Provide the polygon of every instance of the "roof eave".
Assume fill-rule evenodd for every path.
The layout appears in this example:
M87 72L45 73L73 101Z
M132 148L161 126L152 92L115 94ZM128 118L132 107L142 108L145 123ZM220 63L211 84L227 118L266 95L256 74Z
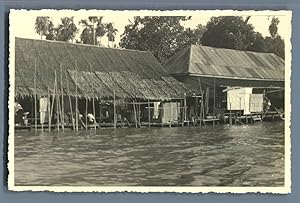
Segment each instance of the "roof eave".
M178 76L187 76L204 77L215 78L230 79L243 80L247 80L264 81L270 81L283 82L286 80L282 79L265 78L248 78L238 77L224 76L208 75L193 73L171 73L173 74L169 74L175 77Z

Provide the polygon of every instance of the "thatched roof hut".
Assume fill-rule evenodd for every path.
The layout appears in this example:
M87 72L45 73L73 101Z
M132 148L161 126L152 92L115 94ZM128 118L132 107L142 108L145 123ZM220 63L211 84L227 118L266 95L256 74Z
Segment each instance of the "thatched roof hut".
M109 48L87 45L62 42L16 38L15 41L15 75L16 97L32 96L36 93L40 96L47 95L49 88L53 90L56 72L58 89L62 87L64 94L75 96L75 82L77 85L79 97L98 98L112 98L115 90L116 98L131 98L157 100L166 100L183 97L184 93L189 94L195 93L191 88L173 78L164 70L160 64L150 52L143 51ZM36 83L34 80L35 69L36 71Z
M284 69L285 67L284 60L272 53L262 53L246 51L242 51L204 46L191 45L177 54L171 57L167 62L163 64L164 68L168 73L184 83L198 85L198 78L203 83L211 86L214 79L217 86L231 86L254 87L284 87L285 73Z

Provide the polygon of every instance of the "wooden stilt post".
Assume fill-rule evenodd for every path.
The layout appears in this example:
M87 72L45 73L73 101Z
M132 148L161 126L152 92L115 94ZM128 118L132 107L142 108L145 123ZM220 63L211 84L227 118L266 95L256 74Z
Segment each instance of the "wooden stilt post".
M70 94L69 83L68 82L67 73L65 72L66 81L67 85L68 95L70 110L72 123L73 129L74 130L75 130L74 115L73 116L72 104Z
M186 93L184 93L184 120L183 124L184 126L184 122L187 121L187 104L186 97Z
M160 113L161 117L160 115L161 119L161 127L163 127L163 117L165 113L164 110L164 106L161 101L161 105L160 109L161 115Z
M41 118L41 114L42 115L46 112L40 112L40 117L41 129L42 135L44 131L44 119L42 122Z
M198 98L196 93L195 96L195 124L198 125Z
M86 130L88 130L88 120L87 116L88 112L88 100L86 96L85 101L86 99L86 103L85 116L85 122Z
M62 122L64 122L62 118L63 117L62 114L61 100L60 97L62 96L58 95L58 106L60 118L60 125L63 131L64 131L63 128L64 123ZM60 90L56 91L59 92L59 91Z
M68 95L70 110L71 115L72 127L74 131L76 127L75 128L74 116L73 112L71 99L70 95Z
M137 129L137 117L135 104L135 100L133 100L133 105L134 115L135 125Z
M182 124L182 128L184 125L184 102L181 101L180 103L181 109L181 113L182 117L181 115Z
M35 59L35 65L34 69L35 67L34 76L34 87L35 91L34 96L34 110L35 114L34 112L35 118L35 131L37 131L37 83L36 85L37 81L37 69L36 65L37 67L36 61L36 57Z
M62 111L61 116L62 114L61 119L62 127L62 131L64 131L64 123L65 125L64 120L64 100L63 85L63 75L62 66L60 63L60 70L61 78L60 76L61 82L60 80L61 90L61 113Z
M93 116L95 117L94 122L94 130L96 130L96 121L95 108L95 101L93 97L92 101L93 109Z
M203 97L201 96L200 110L199 121L199 125L201 128L202 124L202 110L203 106L202 103Z
M201 97L200 110L199 120L200 120L199 126L201 127L202 125L202 117L203 103L203 98L204 100L203 96L202 87L200 79L200 77L198 78L200 93Z
M77 80L78 74L77 65L77 61L75 61L75 71L76 75L75 79L76 77L75 84L75 117L76 127L76 131L78 131L78 126L79 128L78 123L79 117L78 112L79 114L78 110L79 112L78 107L78 89L77 85L78 87L77 83L78 79Z
M209 92L209 87L207 87L206 90L205 106L205 115L207 115L209 111L209 98L210 100L209 95L210 95Z
M50 91L48 86L47 91L47 103L48 117L48 130L50 133L51 129L51 120L50 122L51 118L50 111L51 111L50 104Z
M204 95L202 91L201 107L200 118L200 126L202 126L202 123L205 116L204 101Z
M249 101L249 114L250 112L249 119L250 117L249 123L252 123L252 119L251 106L251 96L250 94Z
M204 93L205 92L201 91L201 105L200 120L200 126L202 126L202 120L203 120L205 116L204 101Z
M237 124L237 112L235 112L234 115L234 123Z
M179 110L177 109L179 109L178 104L180 102L176 101L176 126L178 126L179 122L178 124L179 120L179 115L178 117L179 113L178 115Z
M187 118L187 104L186 97L186 93L184 93L184 119L186 122Z
M240 116L239 122L242 123L242 119L241 115L242 117L241 108L241 96L239 99L240 105L239 118Z
M172 124L172 103L171 100L169 104L170 112L170 120L169 123L170 121L169 126L170 128Z
M248 115L245 113L245 110L244 110L245 117L247 117L245 118L246 119L245 122L246 122L246 124L248 124ZM246 99L244 98L244 109L246 109ZM250 96L249 96L249 101L250 101ZM250 102L249 102L249 105L250 105ZM250 111L250 108L249 108L249 111ZM250 106L249 106L250 107Z
M56 111L57 125L57 131L59 131L59 105L58 92L57 81L56 77L57 79L56 74L56 69L55 71L55 91L56 95L55 93L56 103Z
M216 98L216 92L215 94L216 88L216 82L214 77L214 88L213 86L214 90L213 107L213 118L215 119L216 117L215 110L215 106L216 100L215 102ZM213 128L215 125L215 121L214 119L213 122Z
M230 118L229 123L230 121L230 126L232 126L232 118L231 105L231 101L229 104L230 116Z
M78 124L79 118L78 101L77 93L76 92L75 103L75 124L76 124L75 128L76 126L75 130L78 131L79 127L79 122Z
M135 101L136 111L136 118L137 126L140 127L139 116L139 102L137 101Z
M31 98L31 114L30 112L31 116L31 120L30 127L30 131L32 129L34 124L33 125L34 119L34 98Z
M99 130L101 128L101 124L102 114L101 101L100 99L99 102Z
M50 113L50 118L49 122L50 130L48 131L51 131L52 124L51 126L53 113L55 100L55 95L56 81L56 77L54 80L54 86L53 90L52 101Z
M59 97L59 93L57 81L56 82L56 106L57 122L57 130L60 131L60 125L61 115L60 115L61 113L59 109L60 109L59 103L60 103Z
M113 96L113 109L114 113L113 111L114 121L113 119L114 123L114 129L116 129L117 121L116 117L117 119L116 111L116 98L115 91L114 89Z
M150 128L151 122L151 116L150 105L149 98L148 101L148 128Z
M138 103L138 119L139 127L141 123L140 122L141 114L141 110L140 109L141 105L142 104Z

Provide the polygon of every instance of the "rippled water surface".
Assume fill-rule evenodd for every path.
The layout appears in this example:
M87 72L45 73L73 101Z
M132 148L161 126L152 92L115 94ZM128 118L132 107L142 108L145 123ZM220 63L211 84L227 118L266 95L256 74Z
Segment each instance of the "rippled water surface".
M74 186L131 185L140 186L283 186L284 182L284 122L262 122L250 125L220 126L213 128L209 126L200 128L194 127L123 129L106 129L83 131L76 133L72 131L44 133L32 131L15 131L15 185Z

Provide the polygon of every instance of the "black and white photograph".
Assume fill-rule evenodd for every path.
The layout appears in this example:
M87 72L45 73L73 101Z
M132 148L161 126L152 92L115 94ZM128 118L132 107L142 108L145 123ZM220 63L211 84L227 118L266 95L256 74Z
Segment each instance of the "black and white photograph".
M9 22L9 111L8 182L9 190L19 191L86 192L219 192L244 193L249 192L289 193L291 189L290 133L291 105L290 99L291 55L291 11L177 10L172 11L130 10L10 10Z

